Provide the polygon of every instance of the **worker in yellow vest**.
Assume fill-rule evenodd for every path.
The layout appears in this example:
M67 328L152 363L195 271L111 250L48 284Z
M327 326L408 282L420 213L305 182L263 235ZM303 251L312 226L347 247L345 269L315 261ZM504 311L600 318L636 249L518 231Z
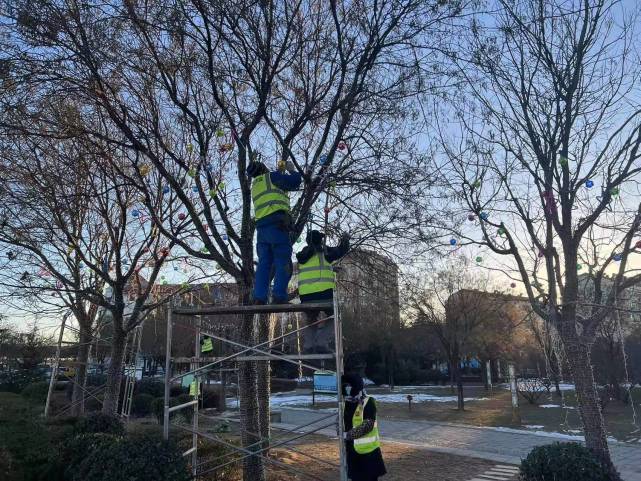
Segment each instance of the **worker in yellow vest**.
M382 456L380 438L378 427L376 404L375 400L365 392L362 378L354 373L342 376L341 383L345 402L344 407L344 425L348 478L353 481L375 481L387 472Z
M261 162L252 161L247 168L247 175L252 179L251 192L254 209L257 238L257 245L258 263L253 294L254 302L258 304L265 304L268 300L271 275L273 270L274 283L272 291L272 304L288 303L287 287L292 274L292 245L290 236L291 224L290 202L288 192L297 190L301 183L302 177L291 160L285 163L285 169L288 173L277 171L272 172Z
M301 303L307 303L333 301L333 297L336 281L334 269L334 264L348 253L350 246L350 240L348 235L343 235L337 247L329 247L325 245L325 234L315 230L310 230L307 234L306 239L307 245L296 255L298 263L298 291ZM305 329L303 353L328 353L333 351L334 337L334 331L333 322L330 320ZM331 307L327 312L313 313L307 314L307 323L314 323L320 315L326 317L334 314Z

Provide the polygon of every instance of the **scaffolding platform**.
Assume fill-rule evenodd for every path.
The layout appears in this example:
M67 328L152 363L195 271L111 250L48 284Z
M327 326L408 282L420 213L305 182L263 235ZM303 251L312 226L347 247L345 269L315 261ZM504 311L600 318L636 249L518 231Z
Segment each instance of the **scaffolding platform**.
M196 308L174 308L173 313L177 315L214 315L237 314L260 314L283 313L311 312L326 311L331 311L333 308L333 302L316 302L314 303L286 304L245 305L231 306L221 306L215 305Z

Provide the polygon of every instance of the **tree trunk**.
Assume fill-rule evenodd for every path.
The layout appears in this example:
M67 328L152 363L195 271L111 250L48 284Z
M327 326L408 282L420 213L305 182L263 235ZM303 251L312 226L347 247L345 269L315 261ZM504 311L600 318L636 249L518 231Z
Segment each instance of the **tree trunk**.
M454 359L449 362L452 367L452 376L453 380L456 384L457 390L457 408L460 412L464 410L464 396L462 379L460 365L460 360Z
M259 361L257 364L257 395L259 419L259 433L262 440L262 448L266 450L269 446L270 428L270 361ZM259 316L257 338L259 343L266 342L269 338L270 331L269 327L270 321L270 314L264 314ZM264 351L269 348L263 347Z
M238 374L239 384L240 409L241 435L242 446L251 451L258 451L261 447L258 434L260 432L258 399L257 394L257 369L256 362L239 362ZM260 457L252 456L243 459L243 481L265 481L264 461ZM242 320L240 335L240 343L249 344L253 341L253 315L245 315ZM240 298L241 305L245 299Z
M111 347L111 361L107 373L107 377L106 386L102 410L103 414L116 415L118 407L119 396L122 379L122 375L126 337L124 333L114 329ZM114 321L114 326L117 324Z
M600 405L599 397L594 380L594 376L590 356L590 347L579 343L576 339L571 339L565 344L569 367L573 376L579 408L584 428L586 445L610 470L615 480L621 480L612 462L607 441L607 434Z
M72 397L72 402L73 406L71 412L71 416L78 416L84 414L85 396L84 389L86 388L87 366L89 355L91 337L90 336L90 327L83 322L79 323L79 345L76 358L77 366L75 382L73 386Z

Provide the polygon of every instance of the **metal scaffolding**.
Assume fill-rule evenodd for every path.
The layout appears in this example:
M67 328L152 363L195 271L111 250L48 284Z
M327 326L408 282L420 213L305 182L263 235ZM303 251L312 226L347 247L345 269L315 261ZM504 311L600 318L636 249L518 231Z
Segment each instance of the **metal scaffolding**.
M124 386L122 408L120 414L126 421L130 415L136 379L136 364L141 342L143 325L141 324L128 334L124 349L124 366L123 370L124 380ZM45 405L44 416L48 418L51 414L51 403L61 364L62 346L75 347L79 346L79 341L64 341L65 330L78 334L79 330L68 323L69 312L63 316L60 328L59 336L52 368L48 391ZM86 385L86 379L84 384L79 384L75 376L65 376L67 381L79 386L83 394L80 399L68 403L63 409L56 413L54 417L60 417L69 414L74 407L85 402L90 397L102 404L103 401L100 396L106 388L106 384L90 387ZM88 348L87 367L92 364L92 349L97 350L98 345L110 346L109 339L100 336L100 330L105 326L98 326L94 333L89 334L90 339ZM67 364L78 366L82 364L78 361L66 361Z
M165 377L165 392L163 434L165 439L169 437L171 413L185 409L193 408L192 428L178 425L174 426L193 435L191 448L184 452L183 456L191 455L192 474L195 479L207 473L218 470L249 457L259 457L267 463L279 467L308 479L327 481L317 475L307 472L266 455L267 450L278 447L286 449L340 470L340 481L347 481L347 475L343 427L343 400L340 380L343 373L343 359L342 330L336 292L333 302L297 304L235 306L228 307L216 306L197 308L168 308ZM170 406L170 390L172 383L191 375L199 386L199 378L229 362L281 361L314 371L319 368L305 362L314 360L334 360L336 364L337 401L337 412L289 430L283 429L283 439L277 438L264 439L256 433L252 433L258 440L251 445L239 447L199 427L199 418L216 420L222 417L209 416L199 412L200 388L193 400L176 406ZM333 310L334 314L306 324L280 336L254 344L244 344L210 332L201 326L200 315L217 316L230 314L259 316L267 314L329 312ZM303 354L291 355L276 350L273 346L275 342L293 335L298 335L306 329L334 318L334 329L335 349L333 353L323 354ZM330 427L335 427L339 445L339 465L297 450L288 444ZM196 316L195 356L191 358L172 358L172 341L174 316ZM199 464L198 455L198 437L210 440L231 450L228 454ZM200 336L207 336L235 349L236 353L215 357L201 357ZM172 376L172 365L176 362L190 362L190 371ZM322 421L327 421L301 433L301 430L317 424ZM230 454L240 454L235 459L229 460Z

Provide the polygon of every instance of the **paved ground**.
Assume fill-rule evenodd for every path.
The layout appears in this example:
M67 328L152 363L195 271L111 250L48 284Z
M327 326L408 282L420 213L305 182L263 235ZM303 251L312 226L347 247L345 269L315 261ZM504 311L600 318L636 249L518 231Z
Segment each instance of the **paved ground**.
M379 425L384 441L418 446L436 451L491 460L499 463L516 464L535 446L553 443L559 439L528 433L503 432L493 428L482 428L453 424L442 424L425 421L400 421L380 419ZM611 443L613 458L625 481L641 481L641 446L623 443ZM282 425L290 428L307 424L330 413L306 410L282 408ZM332 421L329 419L308 427L304 430L312 429ZM333 429L324 429L318 433L329 435L336 435Z

